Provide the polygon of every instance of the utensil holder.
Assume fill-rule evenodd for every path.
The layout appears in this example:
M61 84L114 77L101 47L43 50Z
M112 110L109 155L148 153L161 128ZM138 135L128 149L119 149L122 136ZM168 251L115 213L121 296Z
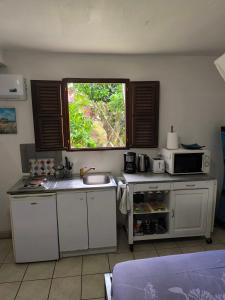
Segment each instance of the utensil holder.
M67 178L72 178L72 168L71 170L67 169L64 169L64 177Z

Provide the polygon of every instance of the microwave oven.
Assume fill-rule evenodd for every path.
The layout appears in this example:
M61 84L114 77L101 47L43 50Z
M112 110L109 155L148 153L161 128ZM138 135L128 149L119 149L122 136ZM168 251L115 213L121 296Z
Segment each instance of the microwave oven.
M208 174L210 170L210 151L206 149L194 150L184 149L180 148L175 150L171 150L164 148L161 152L163 158L165 162L165 167L167 172L172 175L185 174Z

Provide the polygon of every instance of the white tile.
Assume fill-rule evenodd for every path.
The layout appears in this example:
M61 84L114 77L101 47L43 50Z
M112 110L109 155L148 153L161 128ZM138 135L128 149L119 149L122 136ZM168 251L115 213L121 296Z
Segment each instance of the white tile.
M20 285L20 282L15 282L11 283L4 283L0 284L0 299L5 300L14 300Z
M131 260L135 259L134 258L133 254L130 252L126 253L123 253L109 254L109 260L111 272L115 264L126 261Z
M84 299L99 298L104 297L104 275L102 274L98 274L96 275L86 275L82 276L82 299Z
M120 253L126 252L130 252L129 246L128 244L128 240L126 239L122 239L118 240L117 252Z
M154 241L153 246L154 244L155 249L163 249L176 248L178 247L177 243L173 240L174 241L168 240L156 240L158 241Z
M213 242L219 243L224 242L225 242L225 233L214 233L213 232L212 237Z
M205 251L205 248L204 247L199 245L200 246L181 247L182 248L180 248L183 254L184 253L192 253Z
M185 247L200 246L205 246L206 242L205 239L201 238L195 238L197 239L190 238L186 238L188 239L179 240L176 242L179 247Z
M22 282L22 284L17 295L16 300L47 300L48 298L49 291L51 282L51 280L38 280L36 281L28 281Z
M211 244L206 244L204 248L206 249L204 250L221 250L225 249L225 244L221 243L213 243Z
M177 254L181 254L182 252L180 249L176 248L173 248L169 249L158 249L157 252L159 256L164 256Z
M154 257L158 256L158 255L155 249L153 250L146 251L140 252L142 251L134 252L134 258L137 259L141 259Z
M77 277L57 278L53 279L52 282L49 298L49 300L80 300L81 296L81 277L79 276L75 276Z
M0 282L8 282L21 281L23 277L27 267L27 264L3 264L0 269Z
M86 255L88 256L83 256L83 265L82 274L90 274L105 273L109 272L109 267L108 256L106 255Z
M38 263L33 263L28 266L26 273L24 277L24 280L30 280L45 279L52 278L53 273L55 264L55 262L42 262Z
M128 243L128 240L126 232L122 229L121 228L118 232L118 252L128 252L130 251Z
M148 241L146 242L141 242L135 243L133 247L134 247L134 249L136 252L141 251L141 252L146 251L152 250L155 249L154 246L154 242L152 241Z
M82 257L80 256L78 257L64 258L56 262L56 264L54 274L53 276L54 278L59 277L64 277L81 275L81 273Z
M215 227L213 231L212 236L213 241L220 242L225 242L225 228L217 227Z

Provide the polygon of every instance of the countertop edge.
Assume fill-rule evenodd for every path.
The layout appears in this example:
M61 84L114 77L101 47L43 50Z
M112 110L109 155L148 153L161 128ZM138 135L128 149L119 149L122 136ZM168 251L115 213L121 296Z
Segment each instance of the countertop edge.
M177 182L200 181L211 181L216 180L216 178L210 175L183 175L170 175L166 173L160 174L155 174L151 173L147 175L142 174L138 173L134 174L130 174L122 173L123 177L125 180L127 184L150 183L173 183Z
M80 191L101 190L112 189L116 189L117 187L117 185L110 185L110 186L88 187L73 188L57 189L52 189L40 190L18 191L10 191L10 190L6 193L9 195L33 194L50 193L64 192L71 191Z

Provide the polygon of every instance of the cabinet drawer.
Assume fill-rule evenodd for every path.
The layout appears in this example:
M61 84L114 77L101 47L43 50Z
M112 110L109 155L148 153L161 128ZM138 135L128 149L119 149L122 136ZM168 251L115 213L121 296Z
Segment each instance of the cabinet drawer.
M171 183L145 183L143 184L135 184L134 187L134 192L145 191L155 191L160 190L158 191L163 190L170 190L171 185L169 184Z
M173 188L174 190L189 189L199 189L208 188L208 181L188 181L186 182L177 182L173 183Z

